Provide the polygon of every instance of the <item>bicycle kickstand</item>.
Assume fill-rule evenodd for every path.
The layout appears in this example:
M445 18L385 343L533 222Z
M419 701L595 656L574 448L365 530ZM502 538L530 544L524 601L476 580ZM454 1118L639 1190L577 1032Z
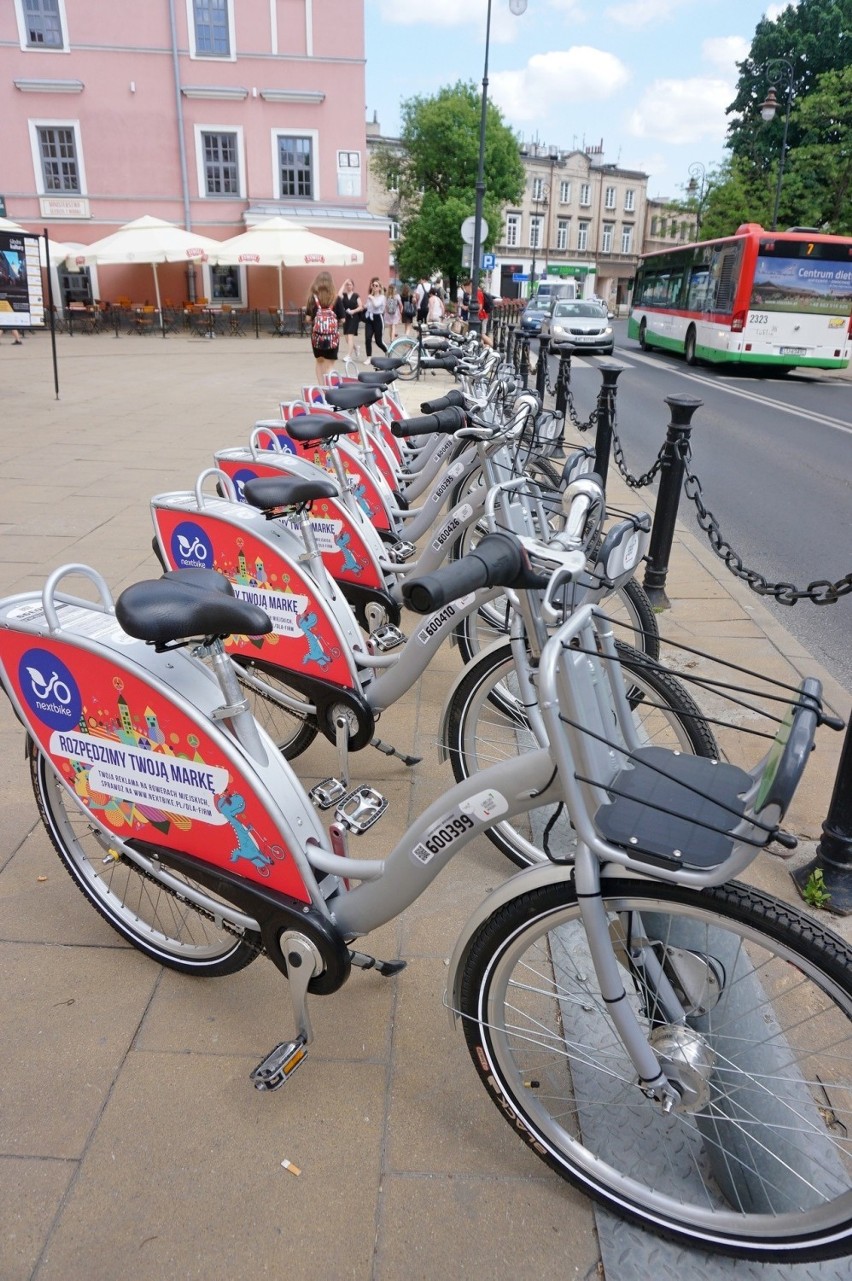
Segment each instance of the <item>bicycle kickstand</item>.
M322 960L317 949L309 939L294 930L281 935L280 946L287 963L287 973L296 1033L294 1040L276 1045L251 1073L251 1080L259 1091L273 1091L282 1087L307 1056L308 1046L314 1038L307 1007L308 986L312 978L322 972Z

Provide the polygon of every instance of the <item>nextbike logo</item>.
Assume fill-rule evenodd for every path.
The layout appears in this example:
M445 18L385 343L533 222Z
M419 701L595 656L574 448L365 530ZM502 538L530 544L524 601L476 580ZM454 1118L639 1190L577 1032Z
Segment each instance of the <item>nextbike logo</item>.
M178 568L213 568L213 549L206 533L198 524L186 521L176 526L171 538L171 554L174 565Z
M41 649L31 649L24 653L19 664L19 684L26 704L41 722L53 729L66 730L80 722L82 709L82 700L77 682L65 664L53 654Z
M235 489L237 500L242 503L246 502L244 488L247 482L258 477L258 473L248 468L241 468L232 475L232 481Z

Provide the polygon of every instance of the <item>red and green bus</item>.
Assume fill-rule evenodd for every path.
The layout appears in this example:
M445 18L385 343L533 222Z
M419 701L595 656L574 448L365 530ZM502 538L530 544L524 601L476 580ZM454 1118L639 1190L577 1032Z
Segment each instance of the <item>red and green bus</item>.
M698 360L792 367L847 368L852 350L849 319L852 314L852 239L797 228L773 233L756 224L744 224L733 236L650 253L641 258L634 283L627 333L644 348L657 348L682 353L690 365Z

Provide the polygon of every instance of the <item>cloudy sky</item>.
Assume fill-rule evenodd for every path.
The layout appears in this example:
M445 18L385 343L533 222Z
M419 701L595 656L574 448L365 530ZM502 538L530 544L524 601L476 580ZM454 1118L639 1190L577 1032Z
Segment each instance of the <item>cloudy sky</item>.
M785 5L764 0L539 0L530 0L522 17L511 16L508 0L492 0L489 91L510 124L524 138L567 149L603 143L605 160L649 173L649 194L678 196L688 180L688 166L698 160L708 169L723 158L727 120L725 109L735 95L736 62L746 57L757 23L764 14L774 18ZM367 118L376 112L385 134L399 130L399 101L463 79L482 83L487 0L367 0Z

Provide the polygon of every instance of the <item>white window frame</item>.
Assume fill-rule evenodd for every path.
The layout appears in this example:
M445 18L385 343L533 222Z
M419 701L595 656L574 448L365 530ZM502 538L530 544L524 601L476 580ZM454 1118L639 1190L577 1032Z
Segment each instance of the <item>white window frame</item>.
M506 247L515 248L519 247L522 229L522 214L513 212L506 214L505 240Z
M243 127L231 124L207 124L194 124L198 198L219 202L230 199L246 199L245 159ZM236 134L237 142L239 192L219 195L208 194L206 188L206 178L203 133Z
M545 216L542 214L532 214L530 218L529 245L529 249L540 249L543 245L542 236L544 229Z
M360 198L362 187L362 156L360 151L339 149L336 154L337 164L337 195L341 198ZM340 178L357 173L357 189L349 192L341 191Z
M320 201L320 174L321 170L319 152L319 131L315 129L296 127L289 128L277 127L271 133L273 176L273 189L278 200L308 204ZM287 195L282 196L278 141L282 137L306 137L311 139L312 169L312 179L313 195L309 198Z
M54 54L69 53L70 49L65 0L58 0L58 7L61 26L62 40L62 46L30 45L27 40L27 26L23 0L14 0L15 6L15 13L18 29L20 47L24 52Z
M540 175L532 178L531 189L531 198L534 203L539 203L543 198L543 193L544 183Z
M625 189L624 208L624 212L635 212L636 202L636 193L635 189Z
M572 185L570 180L566 180L560 180L559 199L559 203L563 204L567 204L571 202L571 191Z
M582 183L580 187L580 206L586 208L591 206L591 184L587 183Z
M569 242L570 228L571 218L557 218L557 228L556 247L557 251L567 251Z
M88 191L82 145L80 121L54 118L29 119L28 124L37 195L41 197L54 197L68 195L83 197L88 196ZM81 189L77 192L58 192L46 189L44 179L41 151L38 134L39 128L62 128L74 130L74 139L75 155Z
M615 223L602 223L601 246L601 253L611 254L613 250L613 242L615 227Z
M217 62L236 61L236 41L234 7L234 0L226 0L229 38L229 53L224 55L220 54L198 53L196 44L194 0L186 0L186 7L189 53L191 59L203 62Z
M398 221L394 219L389 219L389 240L392 242L397 242L400 238L400 225Z
M633 247L633 231L634 229L632 224L622 226L621 247L622 254L631 254L634 252Z
M208 263L203 265L203 277L204 285L203 294L208 297L213 305L219 306L223 304L233 307L245 307L247 300L246 267L233 264L221 264L222 267L227 266L237 273L238 283L238 296L227 298L214 298L212 281L213 277L213 267Z
M588 246L589 232L591 224L587 221L578 221L578 232L577 247L578 251L588 251Z
M616 206L616 188L613 186L609 186L605 188L605 193L604 208L607 210L615 210Z

